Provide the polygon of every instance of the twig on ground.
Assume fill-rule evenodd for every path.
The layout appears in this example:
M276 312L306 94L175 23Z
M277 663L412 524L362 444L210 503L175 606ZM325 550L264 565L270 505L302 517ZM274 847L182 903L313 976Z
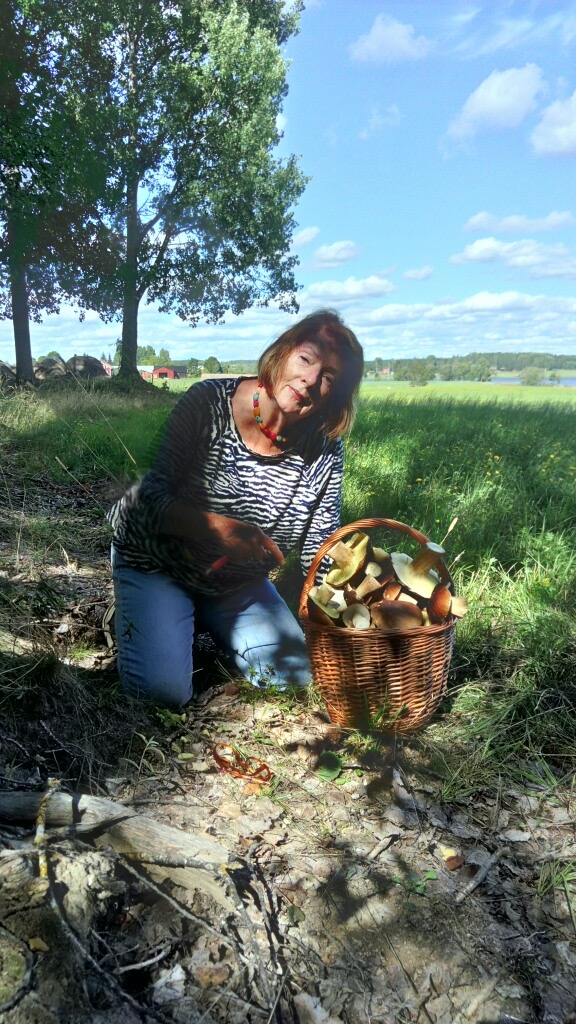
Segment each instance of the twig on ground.
M463 1015L469 1018L473 1017L481 1007L490 997L501 979L498 974L487 982L473 1000L469 1003L467 1007L463 1009Z
M111 849L107 848L106 852L115 859L122 862L123 868L151 890L160 898L168 903L185 918L198 925L225 945L238 954L237 946L220 931L214 928L201 918L193 913L181 903L156 884L152 879L144 875L129 863L124 856Z
M391 845L394 840L394 836L388 835L377 843L366 855L366 859L370 861L376 860L382 852L383 852Z
M28 759L31 759L31 756L27 750L19 741L12 737L8 735L3 731L0 731L0 738L4 741L12 744L24 753Z
M46 853L46 847L48 839L46 832L46 819L48 807L52 794L60 789L62 780L50 778L48 781L48 788L46 792L43 796L38 809L36 821L36 831L34 839L34 845L38 852L39 872L40 878L44 879L48 879L48 863Z
M569 888L566 878L563 878L563 887L565 895L567 905L573 927L576 933L576 916L572 899L572 895Z
M571 846L560 850L547 851L532 858L534 862L541 863L557 860L562 861L576 859L576 846Z
M287 978L287 974L285 974L282 979L278 989L277 995L271 1008L269 1016L266 1024L271 1024L277 1007L286 983Z
M510 847L504 846L495 851L493 855L488 860L485 865L481 868L470 882L455 896L455 903L460 904L485 880L490 870L502 857L510 854Z

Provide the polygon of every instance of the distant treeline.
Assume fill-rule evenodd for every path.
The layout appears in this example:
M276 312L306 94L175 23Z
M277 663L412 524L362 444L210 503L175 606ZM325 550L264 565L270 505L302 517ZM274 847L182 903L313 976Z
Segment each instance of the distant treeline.
M548 353L476 353L446 358L439 358L432 355L422 358L394 360L385 360L379 357L366 363L366 369L370 372L390 371L396 380L413 380L416 375L426 379L487 381L498 371L518 374L528 368L538 368L550 373L559 370L576 370L576 355L555 355Z

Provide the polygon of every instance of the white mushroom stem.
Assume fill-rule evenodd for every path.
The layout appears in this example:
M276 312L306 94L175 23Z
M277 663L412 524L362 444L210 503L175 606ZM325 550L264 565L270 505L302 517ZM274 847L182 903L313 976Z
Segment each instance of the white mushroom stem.
M364 570L367 576L377 578L381 576L383 572L382 566L378 562L374 561L369 561L366 565Z
M341 541L339 541L328 550L328 555L336 564L340 568L347 568L353 564L356 560L356 557L351 547Z
M412 565L413 571L417 573L426 573L438 563L441 558L446 552L440 545L429 541L420 551L413 560Z
M369 610L363 604L351 604L342 615L342 620L345 626L349 628L362 629L370 628L371 619Z

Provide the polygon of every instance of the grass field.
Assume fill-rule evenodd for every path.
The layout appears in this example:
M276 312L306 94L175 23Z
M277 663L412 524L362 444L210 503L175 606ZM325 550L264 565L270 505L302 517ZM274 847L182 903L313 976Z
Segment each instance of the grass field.
M435 541L441 541L455 517L457 521L446 542L449 565L459 591L468 597L471 612L458 626L449 705L453 713L422 736L446 777L446 797L503 779L543 775L551 786L573 766L576 735L576 389L440 384L419 387L365 384L354 431L347 441L343 520L347 523L366 516L391 518L413 525ZM60 482L72 478L89 484L104 477L116 481L119 488L149 466L166 418L178 395L164 388L146 397L131 397L87 389L79 392L43 389L0 398L0 457L10 453L10 465L22 481L43 473ZM19 525L18 545L27 544L26 528ZM0 477L0 487L10 492L10 479ZM5 546L16 539L2 536Z

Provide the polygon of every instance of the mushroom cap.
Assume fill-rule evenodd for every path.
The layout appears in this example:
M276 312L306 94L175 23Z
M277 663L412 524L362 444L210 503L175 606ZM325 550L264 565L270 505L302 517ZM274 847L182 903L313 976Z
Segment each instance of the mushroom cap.
M382 597L386 600L397 600L402 591L402 585L396 580L390 580L384 587Z
M379 628L388 629L408 629L421 627L423 623L422 611L416 605L398 601L390 601L384 600L371 606L370 611L373 623Z
M421 572L415 571L413 568L414 559L405 554L397 552L392 552L391 557L394 570L399 581L410 591L420 597L429 598L437 584L440 582L440 578L436 572L432 569Z
M371 622L370 612L365 605L358 603L348 606L342 616L342 621L347 628L362 629L370 628Z
M452 598L452 594L444 584L439 583L434 589L428 602L427 610L431 623L438 624L445 622L451 610Z
M458 618L464 617L468 610L468 602L464 597L454 596L451 603L451 611L454 616Z
M325 582L335 587L342 587L349 582L360 572L367 558L369 543L368 535L357 531L345 542L338 541L327 553L328 557L332 558L336 565L326 573Z
M325 583L323 583L318 586L312 587L308 595L308 611L312 619L323 624L328 624L324 621L327 617L330 621L337 620L346 607L346 604L343 592L336 590Z

